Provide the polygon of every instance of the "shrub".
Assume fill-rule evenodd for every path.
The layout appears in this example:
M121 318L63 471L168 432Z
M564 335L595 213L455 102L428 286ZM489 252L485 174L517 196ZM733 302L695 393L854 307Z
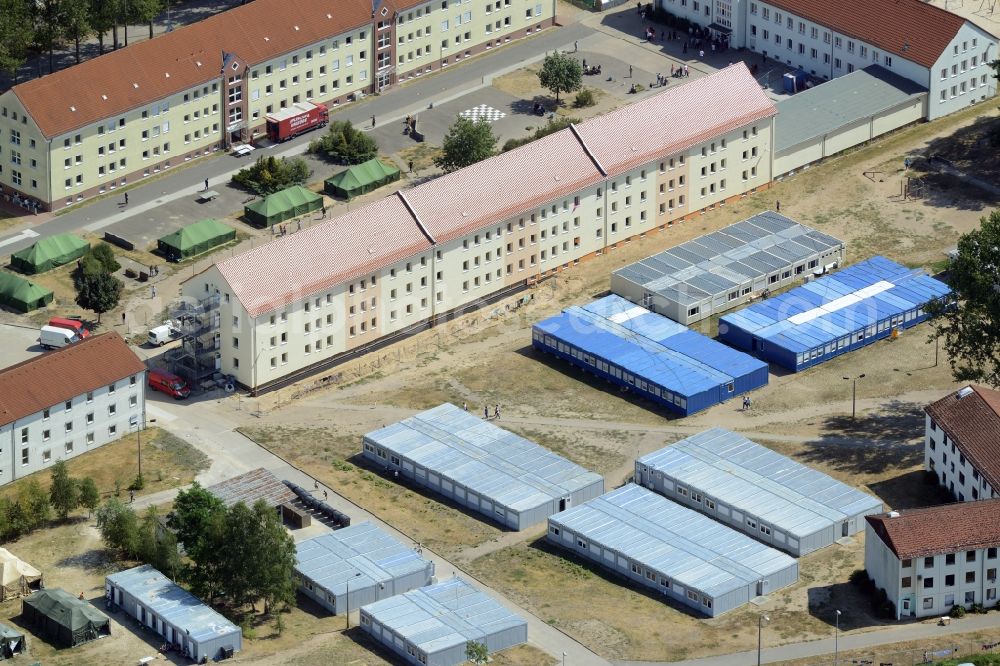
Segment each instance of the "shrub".
M963 606L955 604L949 613L950 617L958 619L964 617L966 614L966 610Z
M849 575L849 582L854 585L864 590L870 584L871 580L866 570L864 569L856 569Z
M969 612L973 614L986 614L987 610L982 603L976 603L971 605Z
M294 185L301 185L305 183L311 174L308 164L302 158L276 158L272 156L258 158L254 164L237 172L231 180L241 187L259 196L266 196Z
M533 134L521 139L510 139L503 144L502 153L529 143L566 128L573 124L581 122L579 118L560 117L551 119L543 126L535 130Z
M110 245L102 242L92 248L90 254L100 263L105 273L113 273L120 269L120 265L115 258L114 252Z
M358 164L377 157L378 146L374 139L360 130L355 129L349 121L343 120L336 120L331 122L327 134L320 138L310 142L308 152L322 156L337 163L348 164Z
M579 91L575 97L573 105L576 108L590 107L596 104L596 99L591 89L584 89Z

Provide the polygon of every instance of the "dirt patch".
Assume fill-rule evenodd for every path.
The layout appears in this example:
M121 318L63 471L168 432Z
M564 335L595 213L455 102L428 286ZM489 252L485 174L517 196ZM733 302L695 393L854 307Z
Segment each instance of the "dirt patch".
M401 150L398 154L400 162L407 165L412 161L413 167L413 173L433 171L438 171L433 161L442 154L442 148L424 143L420 143Z
M145 487L135 493L137 497L187 485L192 482L197 473L209 466L209 460L206 456L183 440L158 428L148 428L139 434L142 451L142 465ZM120 439L65 461L70 474L74 478L92 477L103 497L111 496L116 491L116 481L120 496L128 498L127 488L138 474L137 435L131 434ZM21 485L29 479L37 479L45 489L50 485L50 472L44 470L0 488L0 495L14 496Z
M588 107L577 107L573 105L576 93L561 93L558 106L553 94L540 85L538 77L540 65L532 65L498 77L493 80L493 87L501 91L525 101L525 108L529 110L533 102L542 102L548 111L554 111L557 116L584 119L601 115L624 105L628 100L621 98L593 85L589 85L588 77L584 77L582 89L590 90L594 97L595 104ZM526 126L525 131L530 134L538 127L544 126L545 121L539 117L537 124Z

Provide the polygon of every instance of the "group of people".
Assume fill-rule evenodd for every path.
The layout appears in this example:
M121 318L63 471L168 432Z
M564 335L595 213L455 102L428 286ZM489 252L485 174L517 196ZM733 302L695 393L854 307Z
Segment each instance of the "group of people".
M583 71L584 75L598 75L602 73L601 65L600 64L588 66L585 58L582 62Z
M687 64L675 65L671 64L670 77L675 78L685 78L689 76L689 68Z
M484 420L496 419L500 419L500 407L499 403L495 403L493 411L493 416L491 417L489 404L484 406ZM468 412L468 406L467 402L463 402L463 410Z
M150 277L158 275L158 265L149 265L148 270L148 274Z
M744 395L742 405L742 411L750 411L752 407L752 398L748 395Z
M4 197L6 201L24 209L34 214L37 214L41 206L40 202L37 201L28 197L22 196L16 192L13 195L5 193Z

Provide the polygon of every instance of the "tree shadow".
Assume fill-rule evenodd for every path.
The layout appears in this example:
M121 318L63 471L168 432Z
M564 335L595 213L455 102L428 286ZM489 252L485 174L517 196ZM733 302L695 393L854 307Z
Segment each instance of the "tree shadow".
M93 548L82 552L73 554L65 557L56 562L56 566L61 568L66 567L74 567L90 572L107 570L118 561L106 548Z
M878 412L863 414L855 418L848 415L832 415L825 418L821 426L822 433L818 439L805 442L805 449L800 457L803 462L826 464L846 474L878 474L890 469L907 469L923 461L923 442L913 440L922 436L924 425L923 406L916 403L893 400L884 404Z
M889 625L891 621L878 618L871 612L871 597L857 586L847 582L807 588L808 613L818 620L828 625L832 631L838 626L837 611L842 611L839 620L839 628L842 632L857 629Z
M955 501L946 489L939 485L936 475L922 470L915 470L868 485L869 489L882 499L885 504L894 509L907 509L934 506Z

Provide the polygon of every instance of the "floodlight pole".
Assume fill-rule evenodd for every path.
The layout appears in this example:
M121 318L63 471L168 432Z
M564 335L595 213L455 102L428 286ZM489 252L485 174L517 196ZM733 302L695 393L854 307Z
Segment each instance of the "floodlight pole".
M835 614L835 645L834 662L834 666L838 666L839 662L839 619L841 615L841 611L836 609Z
M857 380L866 377L865 373L863 373L854 378L848 377L843 377L844 380L848 380L852 381L852 420L856 420L856 392Z
M758 620L758 635L757 658L757 666L761 666L762 638L762 628L765 621L769 621L769 617L763 614L760 614Z

